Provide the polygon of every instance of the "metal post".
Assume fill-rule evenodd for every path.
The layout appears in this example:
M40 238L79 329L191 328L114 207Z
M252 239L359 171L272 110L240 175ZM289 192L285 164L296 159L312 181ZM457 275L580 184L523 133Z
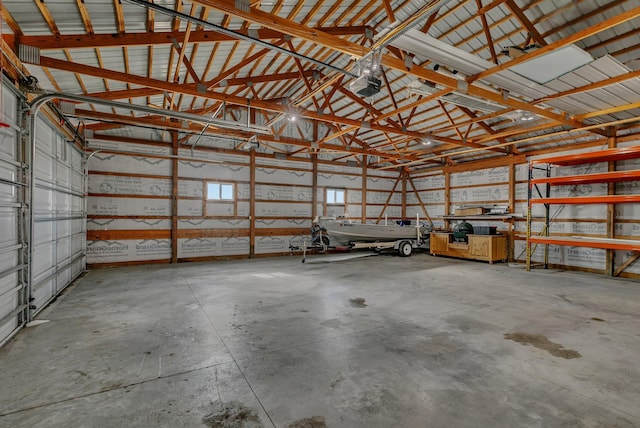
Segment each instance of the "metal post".
M550 204L544 204L545 208L545 236L547 237L549 236L550 222ZM548 270L549 260L549 244L547 241L544 248L544 268ZM550 197L550 191L551 187L550 183L546 183L545 197L548 198ZM551 175L551 166L547 163L546 170L546 176L548 179Z
M533 169L533 165L532 161L529 161L528 176L527 203L527 220L526 243L526 270L529 271L531 270L531 244L530 240L531 234L531 211L532 187Z

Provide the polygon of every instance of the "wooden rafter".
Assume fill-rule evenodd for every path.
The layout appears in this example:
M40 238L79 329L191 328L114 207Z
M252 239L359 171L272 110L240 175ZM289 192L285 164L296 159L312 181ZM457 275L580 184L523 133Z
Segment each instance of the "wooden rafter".
M86 7L84 0L76 0L76 3L83 22L83 24L88 34L90 35L94 34L93 26L90 18L89 13Z
M547 44L544 38L526 16L523 10L516 4L514 0L505 0L505 3L512 12L516 17L521 24L526 28L530 35L533 40L540 45L544 46ZM477 0L478 2L481 0Z
M383 4L389 21L390 22L392 23L396 21L395 15L390 3L389 0L383 0Z
M21 36L22 34L22 30L13 17L9 12L6 7L2 6L0 8L2 12L2 17L14 34L14 35Z
M640 32L640 28L633 28L633 29L597 43L587 46L586 49L588 51L592 51L606 46L610 44L615 43L630 37L637 36Z
M117 31L120 35L125 33L125 29L124 14L122 8L121 1L119 0L113 0L114 9L116 18L116 25Z
M59 35L60 32L51 13L46 5L44 1L37 1L36 4L42 16L46 22L48 27L54 35Z
M626 2L628 0L615 0L608 3L603 6L598 6L591 11L587 13L580 13L578 17L572 20L566 22L561 25L557 26L546 32L542 36L546 38L550 35L555 34L561 31L583 22L592 17L601 14L610 9L618 6Z
M446 116L451 125L456 126L455 122L451 116L451 115L442 101L438 100L437 101L441 109ZM458 127L455 127L454 130L462 142L464 140L462 135L459 130Z
M498 132L495 130L484 121L475 122L489 134L495 136ZM473 112L469 109L465 107L458 106L458 109L462 111L465 115L473 120L479 117ZM474 125L470 123L465 135L461 137L462 140L466 140L473 126ZM505 143L506 141L504 137L497 137L498 143ZM512 153L518 154L518 151L515 147L511 146ZM507 148L505 151L509 150Z
M552 51L579 41L638 17L640 16L640 7L636 7L585 29L574 33L565 38L542 47L534 51L496 66L470 77L467 81L471 82L486 77L516 65Z
M140 76L110 70L106 70L91 66L69 62L47 57L41 57L39 62L42 66L105 78L153 88L171 92L176 92L214 100L225 101L229 103L246 107L248 99L237 96L226 94L222 94L210 91L203 93L199 91L197 85L190 84L184 85L178 85L165 81L147 78ZM302 116L325 122L336 122L346 125L359 126L361 122L352 119L325 114L320 114L314 111L298 109L298 113ZM252 107L259 108L274 112L287 113L286 107L281 104L258 100L252 102ZM422 134L418 132L393 128L376 124L371 124L372 129L382 132L387 132L420 138Z
M146 125L154 127L160 127L164 129L173 129L198 133L202 131L202 126L194 124L186 125L181 121L173 121L160 117L134 117L122 115L77 109L75 114L79 117L110 121L111 122ZM336 152L351 153L358 155L364 155L369 154L389 160L416 160L416 156L399 156L385 152L380 152L359 147L346 147L338 145L329 144L325 144L325 149ZM311 148L311 142L282 136L277 137L266 135L261 135L260 140L274 144L283 144L307 148ZM250 133L232 130L220 129L208 129L205 133L213 135L222 135L233 136L245 139L251 137Z
M481 12L480 17L485 36L486 42L490 52L492 60L494 64L498 64L498 59L496 53L494 44L489 25L485 14ZM478 9L482 9L482 4L481 0L476 0L476 2ZM506 0L511 1L513 0Z
M286 21L279 17L268 14L257 9L252 9L250 13L237 9L232 1L228 0L215 1L209 0L197 0L201 3L224 12L238 17L276 30L285 32L312 42L321 44L343 53L357 57L363 57L367 52L365 48L350 42L325 33L310 30L302 25ZM531 111L534 113L573 127L581 127L581 123L550 111L539 108L513 98L506 99L501 94L470 84L467 89L468 93L515 108ZM548 45L537 50L529 55L540 55L539 52L554 46L567 44L612 27L640 15L640 6L573 35L556 43ZM414 66L407 72L417 77L438 83L450 88L457 88L458 80L424 68ZM384 54L381 59L382 65L405 73L405 65L403 61ZM477 75L471 77L470 81L476 80L484 74L489 75L502 70L504 65L521 59L521 57L497 66Z

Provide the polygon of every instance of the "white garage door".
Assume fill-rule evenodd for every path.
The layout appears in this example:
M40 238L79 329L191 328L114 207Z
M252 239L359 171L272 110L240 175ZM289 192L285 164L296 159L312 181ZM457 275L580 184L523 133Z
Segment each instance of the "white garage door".
M0 346L26 321L26 297L25 293L26 273L24 261L26 257L25 252L23 221L20 214L24 197L24 188L21 168L23 156L19 148L19 129L18 105L21 101L17 94L7 85L0 81L3 86L0 113L0 122L7 125L0 127Z
M31 304L35 306L34 315L40 311L84 270L85 226L83 207L83 157L81 152L73 143L68 141L45 121L41 118L36 125L35 181L35 201L33 209L35 224L34 239L32 300Z

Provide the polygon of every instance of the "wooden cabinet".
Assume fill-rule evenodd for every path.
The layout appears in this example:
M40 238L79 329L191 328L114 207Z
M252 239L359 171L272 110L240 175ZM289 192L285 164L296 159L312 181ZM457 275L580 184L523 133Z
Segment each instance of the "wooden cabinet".
M430 238L430 251L432 255L439 255L462 258L486 261L492 263L495 261L507 261L507 235L468 235L468 243L454 242L452 233L431 233Z
M437 254L442 253L447 251L447 247L449 243L450 234L444 233L430 233L430 240L429 244L430 246L430 250L432 254Z

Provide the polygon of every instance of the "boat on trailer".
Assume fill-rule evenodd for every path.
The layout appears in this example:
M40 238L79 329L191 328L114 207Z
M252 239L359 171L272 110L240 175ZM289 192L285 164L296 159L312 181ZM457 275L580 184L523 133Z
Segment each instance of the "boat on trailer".
M372 242L388 242L404 240L413 240L420 241L429 233L430 227L418 224L414 225L384 224L376 224L352 222L345 218L326 217L317 219L317 223L326 233L332 240L342 245L352 245L353 243Z

